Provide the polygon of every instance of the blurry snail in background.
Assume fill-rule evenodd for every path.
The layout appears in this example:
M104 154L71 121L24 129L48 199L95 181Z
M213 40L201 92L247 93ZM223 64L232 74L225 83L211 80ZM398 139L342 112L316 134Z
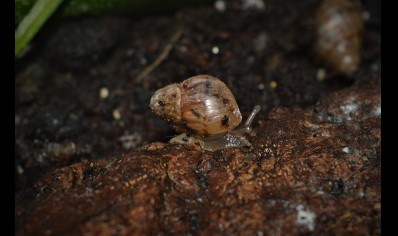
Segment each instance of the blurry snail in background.
M315 50L319 57L323 60L339 74L350 76L358 69L361 59L361 51L363 24L362 14L360 2L356 0L323 0L317 10L316 13L315 19L317 27L317 40Z
M170 142L182 144L191 143L198 143L204 150L213 151L229 147L234 147L251 146L250 142L247 140L246 135L255 135L252 131L251 126L254 116L260 111L260 106L256 106L242 128L234 129L240 124L242 117L238 106L232 93L226 85L221 80L209 75L196 75L178 84L172 84L157 90L151 99L150 106L153 112L159 117L168 121L180 135L171 139Z

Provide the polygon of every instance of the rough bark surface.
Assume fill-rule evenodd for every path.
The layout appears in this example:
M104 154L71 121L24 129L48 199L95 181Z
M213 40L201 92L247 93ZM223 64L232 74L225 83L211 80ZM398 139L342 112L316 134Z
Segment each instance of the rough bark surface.
M380 235L381 204L380 195L380 119L381 115L380 76L366 78L350 87L327 96L315 105L307 108L275 108L268 114L268 118L259 120L255 126L257 136L251 139L253 148L232 148L211 152L204 151L197 145L174 145L156 142L104 161L83 161L55 170L38 179L33 186L20 192L16 198L16 235L331 235Z

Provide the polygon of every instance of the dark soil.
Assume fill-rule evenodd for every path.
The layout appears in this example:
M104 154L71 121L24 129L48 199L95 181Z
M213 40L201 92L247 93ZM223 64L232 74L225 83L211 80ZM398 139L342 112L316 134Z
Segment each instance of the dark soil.
M354 92L363 88L373 91L366 84L377 84L380 79L380 60L381 22L380 1L372 0L362 1L363 11L371 16L365 20L365 29L363 33L362 62L358 71L351 77L338 75L318 58L313 50L315 40L315 24L312 17L319 1L312 0L267 1L264 9L242 9L242 1L226 1L226 11L219 11L213 5L192 9L183 9L173 13L140 18L101 18L83 17L75 19L62 19L53 23L34 40L32 50L23 58L17 61L15 88L15 174L17 209L31 205L32 195L51 187L51 179L59 172L73 173L60 189L70 189L82 179L94 177L99 173L105 173L101 164L113 161L126 153L132 157L146 155L146 151L132 151L139 147L156 141L167 142L175 133L166 122L158 118L150 111L149 101L155 90L169 84L178 82L198 74L210 74L224 81L234 94L245 119L256 104L263 108L256 119L261 121L254 125L264 130L266 122L280 116L306 116L301 113L294 113L298 109L310 109L322 99L315 112L322 121L340 123L352 119L357 121L362 130L356 130L354 126L340 127L335 136L344 137L344 132L355 134L345 136L344 143L354 143L360 149L371 143L376 151L380 119L373 120L368 106L361 109L368 112L353 114L338 114L336 106L344 104L344 96L351 96L349 91L340 97L334 94L355 87ZM212 167L202 164L204 169L198 176L208 180L191 184L199 189L180 190L210 197L205 203L196 201L191 207L204 209L201 213L186 210L175 214L182 217L177 223L164 216L176 231L167 231L167 223L159 223L158 232L177 234L197 232L198 228L211 224L220 214L227 220L237 212L227 211L227 206L249 201L248 215L263 214L263 209L250 200L272 196L277 199L282 199L275 193L281 189L275 186L275 192L262 192L257 195L239 195L238 202L217 202L222 193L214 184L218 169L223 169L221 160L216 160ZM170 41L181 24L183 28L183 33L165 60L142 81L135 81L136 76L157 58ZM348 176L335 174L336 179L321 180L332 196L346 196L348 185L359 185ZM156 198L144 208L137 208L127 213L138 222L144 219L138 219L143 212L157 212L158 202L155 192L164 191L167 185L149 185L141 192ZM324 211L318 222L331 227L327 228L337 233L365 233L359 229L338 232L338 227L349 227L352 215L348 210L342 224L327 222L334 218ZM19 213L34 228L26 228L20 232L40 233L32 219L48 212L39 210L37 201L30 211ZM39 201L47 201L54 205L67 200L60 195L51 195ZM380 154L362 150L362 153L374 153L369 158L372 168L378 169ZM184 165L195 163L202 157L194 144L195 149ZM91 234L96 231L89 227L101 221L101 217L95 216L92 221L85 225L83 232ZM76 233L80 228L73 228L72 223L60 228L58 233ZM379 234L380 225L378 221L365 230L369 234ZM374 214L364 224L372 224L371 219L378 219L380 213L377 209L359 214ZM164 151L156 151L150 155L164 155L169 152L178 153L174 146ZM355 135L369 133L372 142L358 140ZM260 134L260 139L254 142L255 146L264 148L265 134ZM348 199L336 201L341 204L341 210L354 203ZM370 174L375 187L379 182L380 172ZM330 76L325 80L319 80L318 75L321 68ZM237 176L236 167L228 167L232 172L221 178L230 181L229 174ZM374 188L372 202L379 200L380 188ZM324 202L321 198L318 203L326 208L332 207L335 202ZM233 161L227 151L218 158L225 157L230 165ZM207 227L203 234L210 233L220 225ZM296 231L290 229L284 232L308 234L308 230ZM176 156L162 163L176 164ZM253 182L246 188L262 188ZM212 206L223 206L219 209L204 205L208 200ZM284 203L278 200L273 208L281 207ZM158 165L145 159L145 166ZM259 222L246 222L248 229ZM91 200L85 199L81 206L86 207ZM281 127L294 127L294 124L283 123ZM286 173L294 171L291 166L286 166ZM235 231L220 230L229 236ZM63 211L58 209L53 211L55 217ZM363 97L359 101L368 101L365 95L359 92ZM102 205L100 198L92 204ZM171 199L185 196L169 195ZM290 210L294 211L298 206L291 205ZM35 190L24 191L32 187L34 182ZM200 218L203 214L207 213L207 218ZM142 229L141 233L152 232ZM234 160L239 157L241 153L234 156ZM202 193L208 187L210 192ZM370 120L361 122L363 117ZM83 221L77 217L76 223ZM20 220L16 225L23 226ZM348 167L341 172L350 171ZM285 136L292 138L293 133ZM141 161L135 168L142 166ZM270 228L276 230L277 225ZM147 170L151 173L157 170Z

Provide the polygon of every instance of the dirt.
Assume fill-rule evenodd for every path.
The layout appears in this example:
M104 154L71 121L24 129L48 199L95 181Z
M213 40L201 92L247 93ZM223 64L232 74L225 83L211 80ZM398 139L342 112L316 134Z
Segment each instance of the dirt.
M255 8L243 9L241 1L227 1L225 11L217 10L213 5L192 9L187 8L170 14L138 18L81 18L60 20L42 32L34 42L32 50L17 63L15 86L15 163L16 223L18 236L39 233L74 234L115 233L119 235L138 234L186 234L205 235L211 232L221 234L275 234L279 232L295 234L380 234L380 26L380 1L362 1L363 9L370 17L365 20L361 67L352 77L335 75L321 81L318 76L320 70L331 76L334 71L316 57L313 47L315 40L315 24L312 17L319 1L296 1L290 0L281 5L278 1L267 1L264 9ZM258 138L252 141L254 148L233 148L212 153L203 151L196 145L185 146L165 144L175 133L166 122L159 119L149 110L149 101L155 90L171 83L180 82L196 74L210 74L223 80L234 94L243 116L247 117L255 105L260 105L262 109L255 122ZM164 61L141 82L135 81L136 76L157 58L181 25L183 33ZM302 213L304 219L295 218Z

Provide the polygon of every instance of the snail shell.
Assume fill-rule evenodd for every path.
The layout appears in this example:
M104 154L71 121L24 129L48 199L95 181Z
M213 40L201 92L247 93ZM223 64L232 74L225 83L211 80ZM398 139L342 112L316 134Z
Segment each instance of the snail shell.
M178 133L186 133L192 136L203 138L221 135L233 129L240 124L242 117L238 106L232 93L226 85L221 80L209 75L198 75L185 80L178 84L172 84L157 90L151 99L150 106L153 112L158 116L168 121L175 129Z
M330 66L338 73L350 76L358 69L361 59L361 51L363 24L360 3L355 0L323 0L316 12L316 19L318 39L316 45L316 51L320 58L326 62Z

